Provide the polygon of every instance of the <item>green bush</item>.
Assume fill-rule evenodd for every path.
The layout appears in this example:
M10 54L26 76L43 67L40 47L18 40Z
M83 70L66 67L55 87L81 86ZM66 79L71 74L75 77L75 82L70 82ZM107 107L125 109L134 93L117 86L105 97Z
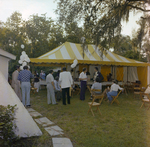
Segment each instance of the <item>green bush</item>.
M17 139L17 137L14 132L15 129L17 128L14 122L15 120L15 113L17 109L16 108L16 104L15 106L11 106L9 105L6 107L5 107L1 105L0 106L0 137L1 139L0 143L1 143L0 147L1 145L6 146L12 146L13 142L13 141Z

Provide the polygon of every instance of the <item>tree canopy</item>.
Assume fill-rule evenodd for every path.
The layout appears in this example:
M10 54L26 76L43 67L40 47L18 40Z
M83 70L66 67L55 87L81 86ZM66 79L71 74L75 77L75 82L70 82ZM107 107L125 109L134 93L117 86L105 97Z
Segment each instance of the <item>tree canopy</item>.
M122 27L121 23L122 21L126 21L127 22L129 20L130 12L139 13L139 12L143 14L141 24L141 28L137 33L136 39L133 41L138 40L139 49L142 49L142 43L145 33L142 31L146 29L146 25L145 25L148 21L150 17L148 12L150 12L150 10L148 6L150 5L150 1L148 0L111 0L113 1L107 0L78 0L74 1L66 0L58 0L58 7L56 11L56 12L59 16L59 20L60 22L65 24L66 25L71 23L72 22L82 22L84 27L84 31L86 32L90 32L90 38L92 38L92 42L98 46L98 45L102 47L102 49L104 48L109 49L112 44L112 43L116 37L120 35ZM147 23L147 27L149 28L149 23Z
M29 57L34 58L39 56L55 48L60 45L66 41L77 43L81 43L81 38L83 37L87 38L85 43L91 43L97 45L103 53L108 49L113 48L114 52L121 55L131 58L134 58L138 60L142 60L141 58L142 56L147 57L148 61L150 60L149 55L150 52L149 47L150 46L149 42L150 28L149 30L150 19L148 7L150 3L148 0L111 0L77 0L73 1L69 0L58 0L58 7L56 12L59 16L59 21L54 21L45 14L38 15L38 14L31 15L27 20L22 20L22 14L16 11L8 18L6 22L0 22L0 47L5 50L13 54L17 55L17 60L12 63L11 67L17 64L16 62L18 61L22 51L21 44L24 44L25 50ZM136 12L134 13L142 12L143 15L138 22L140 27L136 33L135 31L132 39L128 36L124 36L120 34L122 29L121 22L129 20L130 12ZM141 54L141 48L143 52Z

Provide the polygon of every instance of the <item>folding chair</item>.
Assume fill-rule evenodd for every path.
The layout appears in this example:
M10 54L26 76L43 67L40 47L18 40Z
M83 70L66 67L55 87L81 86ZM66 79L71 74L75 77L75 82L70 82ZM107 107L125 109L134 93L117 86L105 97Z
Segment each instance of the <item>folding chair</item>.
M132 91L133 93L134 88L133 83L132 83L129 81L128 80L125 84L125 89L128 91Z
M142 92L141 91L140 95L142 102L142 104L140 108L144 107L142 106L144 105L145 107L145 103L149 103L148 110L150 107L150 95L146 93ZM147 98L144 98L145 95Z
M127 92L127 87L124 82L123 80L122 88L123 86L124 92L127 96L128 95Z
M141 91L141 87L139 86L142 86L138 83L133 83L134 88L133 86L134 94L134 98L136 98L136 95L140 96Z
M79 95L81 90L78 84L75 84L76 88L76 90L74 90L78 93L76 94Z
M104 96L104 94L95 94L95 92L99 92L102 90L90 90L94 92L93 94L93 98L92 102L90 102L88 103L89 107L88 114L91 110L93 117L94 115L92 108L93 107L97 107L96 112L99 111L100 115L101 113L99 107L100 106ZM98 98L99 102L95 102L95 100L97 100Z
M117 99L120 94L122 91L120 90L118 94L116 95L118 96L112 96L113 100L112 99L111 105L113 102L117 102L115 103L119 104L119 101Z
M90 86L87 86L87 88L89 91L92 96L92 94Z
M37 88L34 87L34 83L31 83L31 91L32 93L36 93Z
M140 97L141 89L140 87L134 87L134 98L136 98L136 95L139 95Z

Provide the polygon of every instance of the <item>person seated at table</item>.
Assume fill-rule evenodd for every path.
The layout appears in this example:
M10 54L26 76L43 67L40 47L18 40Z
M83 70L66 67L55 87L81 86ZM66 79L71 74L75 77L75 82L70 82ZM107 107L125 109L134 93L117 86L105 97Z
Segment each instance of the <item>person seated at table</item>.
M60 101L62 96L62 92L60 91L62 91L60 86L59 83L59 78L60 77L56 76L54 82L55 89L56 99L58 101Z
M112 81L112 74L110 72L107 76L107 81Z
M99 77L97 77L91 88L91 90L95 89L96 90L101 90L102 91L102 83L101 85ZM101 92L97 92L99 91L95 92L95 94L100 94Z
M118 81L117 80L113 80L112 83L110 90L107 94L107 96L110 103L113 99L112 96L117 96L118 92L118 88L119 90L123 90L123 88L122 88L118 85Z

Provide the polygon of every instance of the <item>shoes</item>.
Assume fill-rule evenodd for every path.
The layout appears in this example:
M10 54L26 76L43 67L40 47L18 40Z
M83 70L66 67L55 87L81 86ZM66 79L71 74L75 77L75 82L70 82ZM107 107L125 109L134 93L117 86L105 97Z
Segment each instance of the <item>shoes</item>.
M31 105L26 105L27 108L31 107Z
M57 103L53 105L58 105L58 103Z

